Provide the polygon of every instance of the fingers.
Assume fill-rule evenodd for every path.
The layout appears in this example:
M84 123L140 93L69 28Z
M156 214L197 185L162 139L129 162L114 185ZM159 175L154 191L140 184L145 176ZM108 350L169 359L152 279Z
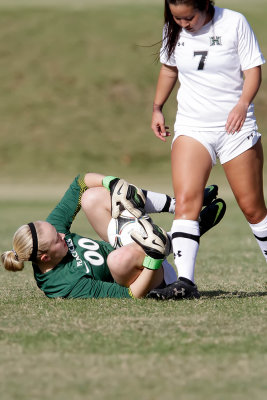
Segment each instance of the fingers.
M165 142L166 142L166 137L170 136L169 127L170 126L165 126L165 120L162 111L157 110L153 112L152 116L152 120L151 127L156 137Z
M133 185L128 183L122 179L120 179L113 188L111 192L111 200L112 218L118 218L122 210L125 209L132 213L135 217L139 218L142 214L145 206L146 199L142 190Z
M139 188L133 185L129 185L129 187L126 198L131 200L139 206L143 207L145 206L146 198L142 190Z
M247 112L247 107L244 106L240 104L237 104L229 114L225 127L226 130L228 134L233 134L239 132L242 128L246 118Z
M143 248L146 254L155 259L164 258L166 252L168 241L167 235L165 231L161 228L145 219L146 218L142 218L138 220L144 229L144 233L139 232L135 231L131 232L131 238Z
M244 121L243 119L239 119L236 121L231 121L227 122L226 126L225 127L228 134L232 134L236 133L240 131L244 123Z
M121 211L121 199L127 198L126 197L126 196L128 188L128 183L122 179L120 179L116 184L113 189L111 193L111 208L112 212L111 213L113 218L118 218Z
M125 201L124 205L125 209L126 209L137 218L140 218L142 215L142 211L134 207L130 201Z
M116 204L112 204L112 211L111 215L112 213L112 218L116 219L117 218L119 217L120 211L120 204L118 203Z
M171 133L169 131L169 127L167 126L157 124L156 126L152 126L152 129L156 137L157 137L161 140L165 142L166 142L166 137L172 136L171 135Z

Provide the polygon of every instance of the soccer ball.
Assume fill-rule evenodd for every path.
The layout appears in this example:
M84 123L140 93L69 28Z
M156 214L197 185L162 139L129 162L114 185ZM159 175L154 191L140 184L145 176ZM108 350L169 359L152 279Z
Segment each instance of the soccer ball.
M132 231L136 231L141 233L141 234L145 235L146 233L139 221L139 219L137 218L127 210L123 210L117 219L112 218L108 226L108 238L109 242L115 249L133 242L133 240L130 235ZM151 221L150 216L146 215L141 216Z

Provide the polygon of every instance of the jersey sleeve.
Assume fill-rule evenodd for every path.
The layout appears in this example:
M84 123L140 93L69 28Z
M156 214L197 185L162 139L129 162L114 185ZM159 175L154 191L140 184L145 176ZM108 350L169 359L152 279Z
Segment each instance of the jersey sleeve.
M160 51L160 61L161 63L166 65L175 67L176 66L176 62L174 54L174 51L171 56L172 57L168 57L166 46L167 42L166 38L167 36L167 26L165 25L163 29L162 44Z
M85 183L83 178L78 175L71 184L60 201L47 218L46 221L50 223L55 227L58 232L64 233L68 233L70 229L71 225L77 214L80 210L81 206L81 198L84 191L88 189Z
M104 282L99 280L95 280L87 276L83 276L77 283L73 288L67 297L70 298L133 298L133 296L130 289L122 286L114 282Z
M238 26L238 52L242 71L264 64L265 60L262 54L256 37L251 27L245 17L240 13L240 18Z

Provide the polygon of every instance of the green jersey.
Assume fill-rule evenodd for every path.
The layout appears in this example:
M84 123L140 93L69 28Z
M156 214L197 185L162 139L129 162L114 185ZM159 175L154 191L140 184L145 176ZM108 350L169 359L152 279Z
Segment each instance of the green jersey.
M108 243L83 237L77 234L70 232L71 225L74 219L81 207L81 197L83 193L87 188L83 180L78 175L68 189L61 200L50 214L46 220L55 227L57 231L66 235L65 240L69 249L67 254L61 262L51 270L45 273L41 272L36 264L33 264L34 274L38 287L49 297L78 298L102 298L106 297L119 298L131 298L131 293L129 289L118 284L114 281L107 264L107 258L109 253L114 250Z

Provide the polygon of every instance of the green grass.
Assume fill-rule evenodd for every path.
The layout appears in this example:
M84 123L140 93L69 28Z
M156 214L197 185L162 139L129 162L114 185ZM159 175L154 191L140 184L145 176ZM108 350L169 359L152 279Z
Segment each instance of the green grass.
M20 273L11 273L0 269L0 400L86 400L138 400L196 400L262 400L266 398L267 388L266 302L267 294L266 265L246 222L234 202L220 168L216 166L209 181L220 184L220 195L227 200L227 213L220 225L202 239L196 267L196 278L202 297L197 301L169 302L110 300L48 300L36 286L29 265ZM150 130L151 107L159 66L153 64L155 48L143 47L159 41L162 22L162 1L90 0L0 0L0 109L1 119L0 142L0 252L10 248L13 233L22 223L45 218L78 171L96 171L130 178L139 186L171 192L169 156L170 146L156 140ZM230 7L245 13L259 38L263 52L267 54L266 6L263 0L216 1L217 5ZM256 99L256 109L260 130L264 133L267 120L266 111L267 74L265 66L262 87ZM72 230L90 237L95 235L81 213ZM166 107L167 120L172 127L176 106L174 94ZM171 223L171 216L159 216L154 220L168 229Z
M103 169L103 165L116 171L123 168L141 171L146 167L152 171L157 162L168 164L170 146L160 147L150 131L151 105L158 67L153 64L155 49L143 47L154 43L160 39L161 11L159 7L147 15L144 6L137 7L134 4L123 8L107 7L104 14L102 8L93 8L89 10L42 10L36 9L3 10L0 15L1 37L0 53L4 54L0 62L1 75L0 84L2 101L0 108L1 114L5 116L1 133L1 178L6 181L9 176L20 179L30 176L29 180L46 179L52 168L54 180L84 169ZM141 28L136 30L137 20Z
M196 272L197 280L202 296L199 301L167 302L156 302L152 300L48 300L36 286L29 265L20 274L1 270L0 291L0 377L1 399L40 400L52 398L59 400L68 398L80 400L89 398L102 400L125 399L176 399L178 392L181 399L250 399L264 400L266 393L267 354L266 337L266 299L267 295L266 266L248 227L233 200L228 198L227 214L219 226L202 238ZM18 225L31 219L44 218L53 206L51 201L26 201L1 202L1 251L10 247L10 237ZM73 226L73 230L90 236L94 235L81 213ZM170 225L170 217L161 216L155 219L164 226Z

